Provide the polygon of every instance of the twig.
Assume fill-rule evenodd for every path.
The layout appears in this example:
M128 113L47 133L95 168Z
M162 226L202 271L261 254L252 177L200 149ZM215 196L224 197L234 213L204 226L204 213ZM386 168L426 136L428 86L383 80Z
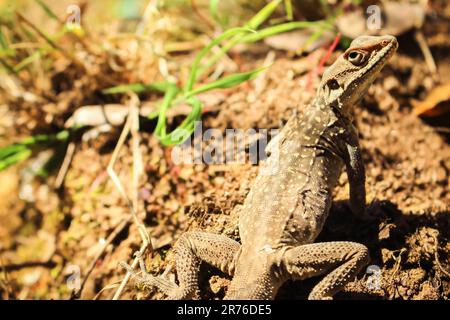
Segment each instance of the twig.
M437 67L431 52L425 38L421 30L417 29L415 33L415 38L418 43L424 57L427 66L431 74L435 76L439 77L438 73L437 72Z
M390 284L391 288L393 286L394 278L398 271L399 271L402 258L402 254L407 250L404 248L402 248L397 258L393 254L393 257L396 262L394 269L394 270L391 276ZM391 295L390 298L394 298L393 297L395 293ZM396 286L394 289L395 292L396 288Z
M107 285L100 290L93 298L92 300L97 300L103 292L110 289L114 289L118 287L121 281L115 281L117 282Z
M76 146L74 142L70 142L67 148L67 150L64 159L57 176L55 182L55 188L58 189L61 187L65 178L69 168L75 152Z
M111 158L110 164L108 165L107 172L110 177L121 195L125 199L130 210L133 218L138 226L141 225L138 218L133 204L127 195L118 177L113 168L115 161L117 158L120 148L123 144L128 133L130 125L130 121L129 120L125 122L125 126L119 139L116 147ZM146 237L142 234L142 230L140 230L142 238L145 239Z
M210 29L214 31L215 27L213 23L200 11L197 5L195 0L191 0L191 5L194 12Z
M72 61L77 65L83 68L84 69L86 69L84 64L74 56L65 50L48 37L37 27L30 21L18 12L16 12L16 16L23 22L36 32L37 34L50 44L50 46L59 51L68 59Z
M85 63L74 55L63 48L57 44L43 33L40 29L22 15L20 13L16 12L18 19L25 23L25 24L31 28L41 37L47 42L49 43L51 47L61 52L64 57L71 61L77 66L81 68L88 74L92 76L96 76L100 80L106 85L114 85L114 81L110 77L106 76L101 73L94 74L91 69L86 67ZM89 50L85 48L89 53L93 54Z
M140 143L139 128L139 110L136 102L130 105L130 116L132 119L130 130L132 138L132 144L133 166L133 206L137 212L138 204L138 199L139 177L144 173L142 155L139 148ZM136 95L135 100L138 99Z
M435 235L433 236L435 243L435 253L434 251L435 259L436 263L442 273L446 275L449 279L450 277L450 273L445 270L441 264L439 260L438 249L438 240L436 236Z
M84 38L80 37L77 33L73 32L69 32L69 35L80 43L87 52L93 55L96 55L85 40ZM58 15L53 12L52 12L55 18L61 27L63 27L67 25L67 15L65 19L61 19ZM82 3L80 6L80 13L82 16L86 5L86 3ZM87 33L86 36L89 37L89 33Z
M0 59L0 64L10 73L16 73L13 67L8 64L7 62L2 59Z
M112 300L118 300L120 297L125 287L132 275L132 273L128 271L127 272L118 289L112 298ZM139 263L139 255L144 255L147 249L148 245L147 243L143 243L139 252L134 259L131 265L131 269L134 269Z
M141 156L139 150L139 139L138 135L139 125L139 112L138 108L139 100L136 94L132 93L129 105L130 108L128 117L108 166L107 171L114 184L126 201L130 210L135 223L137 226L142 240L142 244L139 253L142 257L148 249L153 252L150 236L148 234L144 224L140 220L137 214L138 202L138 191L139 175L143 172ZM133 203L127 195L123 186L113 168L116 160L128 134L131 130L132 137L133 153ZM131 275L128 271L126 275L112 299L117 300L120 296L131 276ZM135 258L132 265L134 269L139 261Z
M136 117L133 116L135 112L132 106L136 101L132 101L130 104L130 111L127 120L114 150L107 168L107 172L116 187L121 195L125 200L130 210L135 223L138 227L143 242L150 243L150 238L146 230L144 224L140 220L136 212L137 208L134 207L133 203L128 196L114 169L114 165L118 157L120 151L131 128L135 128L136 124L133 125L133 121L136 121ZM138 98L134 93L133 97ZM137 121L139 120L137 117Z
M54 261L50 260L46 261L33 261L15 264L10 264L2 266L2 271L6 272L17 271L26 268L40 267L53 268L56 264Z
M72 298L79 298L89 277L96 265L98 261L103 255L108 245L112 243L119 234L127 227L128 227L131 222L131 216L124 219L115 227L113 231L108 237L102 247L98 253L92 261L78 291L72 293Z

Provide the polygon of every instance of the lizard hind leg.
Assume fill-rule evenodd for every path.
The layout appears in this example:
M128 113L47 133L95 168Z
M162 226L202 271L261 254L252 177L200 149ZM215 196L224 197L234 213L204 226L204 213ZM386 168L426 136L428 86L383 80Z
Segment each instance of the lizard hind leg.
M178 240L174 247L176 268L179 282L178 285L163 276L152 276L145 271L145 267L142 262L140 263L143 275L135 275L136 281L144 285L148 285L157 287L167 295L169 300L179 300L199 298L198 275L201 263L205 262L231 275L234 273L235 258L240 248L240 244L226 236L202 232L185 232Z
M333 295L342 290L345 285L353 279L364 266L368 264L369 260L369 255L367 247L359 243L353 242L337 241L339 242L329 242L309 244L287 250L284 257L284 267L293 280L303 279L328 273L313 289L309 295L308 299L313 300L317 300L332 299Z

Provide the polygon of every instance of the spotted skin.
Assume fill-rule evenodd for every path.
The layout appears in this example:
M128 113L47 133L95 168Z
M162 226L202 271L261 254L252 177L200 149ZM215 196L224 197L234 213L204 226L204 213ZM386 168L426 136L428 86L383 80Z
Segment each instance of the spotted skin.
M188 232L182 235L174 247L179 285L161 277L155 277L144 272L141 281L156 286L168 295L168 299L185 299L198 298L198 273L201 262L206 262L233 276L231 283L224 299L273 299L281 285L289 279L300 280L319 275L325 276L311 291L308 299L330 299L358 274L369 261L368 249L362 244L344 241L336 242L314 243L326 220L332 201L332 190L336 186L342 167L346 169L350 184L350 206L355 214L365 214L365 174L356 130L352 123L351 111L373 81L383 66L397 48L397 41L393 36L371 37L356 38L348 50L325 72L315 100L308 106L303 114L292 116L279 135L270 142L266 150L268 156L245 201L240 214L239 229L242 244L221 235L199 232Z

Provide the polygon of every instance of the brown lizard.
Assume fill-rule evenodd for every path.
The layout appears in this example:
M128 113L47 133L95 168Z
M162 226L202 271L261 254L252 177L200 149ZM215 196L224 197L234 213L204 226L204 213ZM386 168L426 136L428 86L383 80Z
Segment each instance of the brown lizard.
M171 282L164 276L153 276L147 273L142 258L140 263L142 275L133 271L128 265L123 265L143 284L157 287L168 295L168 299L187 299L199 297L198 275L201 262L206 262L233 276L224 299L273 299L281 285L289 279L300 280L319 275L325 275L309 295L309 299L330 299L348 283L369 261L368 249L363 244L343 241L314 243L326 220L332 201L332 193L342 169L345 165L350 184L350 208L356 215L363 215L365 211L365 173L356 130L352 123L352 111L398 46L395 36L361 36L354 40L348 49L325 71L315 98L302 115L293 115L279 134L267 146L268 157L260 172L242 207L239 218L239 230L242 244L221 235L202 232L187 232L181 236L174 247L179 285Z

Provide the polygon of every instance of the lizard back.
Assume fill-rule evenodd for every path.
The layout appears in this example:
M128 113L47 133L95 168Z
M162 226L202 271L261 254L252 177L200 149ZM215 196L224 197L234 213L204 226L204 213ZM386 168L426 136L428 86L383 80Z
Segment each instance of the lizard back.
M314 101L301 116L294 115L282 130L280 140L263 165L261 169L264 174L259 174L255 181L254 186L248 194L240 215L240 232L243 244L250 241L252 246L258 245L248 236L258 234L257 241L262 246L269 245L274 249L282 246L309 243L313 242L321 230L331 204L331 193L336 183L343 166L341 138L336 137L347 131L342 128L348 124L343 123L330 108L326 106L320 101Z

